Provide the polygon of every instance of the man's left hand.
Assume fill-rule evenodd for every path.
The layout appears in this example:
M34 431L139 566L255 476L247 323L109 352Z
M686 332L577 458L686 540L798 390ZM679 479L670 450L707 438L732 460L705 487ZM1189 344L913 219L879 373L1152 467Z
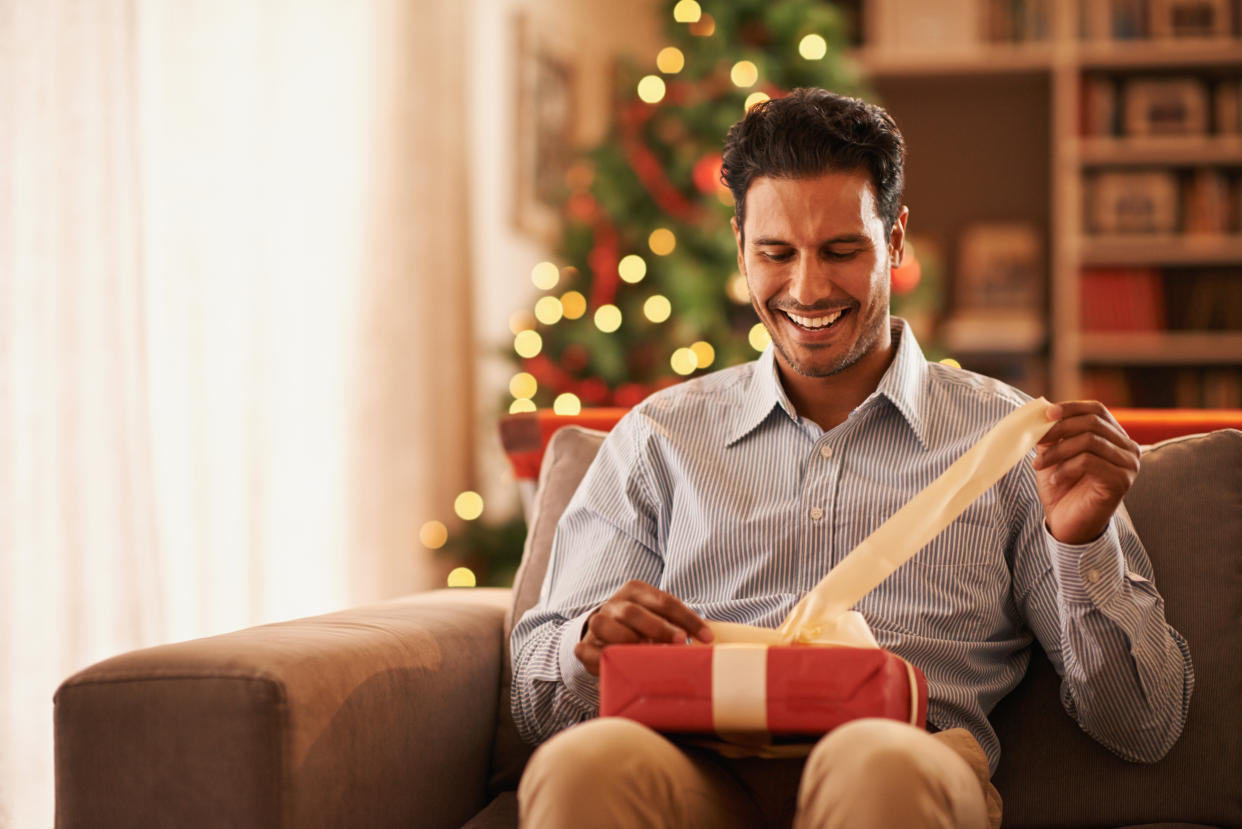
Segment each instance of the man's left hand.
M1090 542L1104 532L1113 514L1136 477L1139 469L1139 446L1132 441L1103 404L1095 401L1076 401L1057 404L1048 413L1048 418L1058 421L1037 444L1033 466L1036 471L1037 487L1045 512L1047 526L1052 535L1062 543L1079 544Z

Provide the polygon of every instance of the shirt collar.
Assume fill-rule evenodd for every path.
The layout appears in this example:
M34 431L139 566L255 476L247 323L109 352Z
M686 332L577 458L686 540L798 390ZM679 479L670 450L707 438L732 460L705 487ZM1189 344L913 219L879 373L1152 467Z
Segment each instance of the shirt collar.
M893 317L891 323L892 336L897 345L896 355L875 390L859 408L869 405L872 400L882 397L888 400L906 421L922 445L927 447L926 386L928 371L924 355L912 331L904 320ZM780 383L775 363L774 346L770 343L754 364L754 368L744 388L741 403L732 415L726 445L732 445L753 431L778 407L792 420L797 420L797 415Z
M779 406L790 419L796 420L796 413L780 384L775 363L774 347L770 342L754 364L754 368L743 389L740 405L733 411L726 445L731 445L746 436L761 424Z
M928 447L928 431L929 421L926 409L927 394L926 389L929 372L926 359L914 334L905 320L894 317L891 322L892 337L897 344L897 353L879 383L875 392L868 400L878 396L885 397L904 418L924 448Z

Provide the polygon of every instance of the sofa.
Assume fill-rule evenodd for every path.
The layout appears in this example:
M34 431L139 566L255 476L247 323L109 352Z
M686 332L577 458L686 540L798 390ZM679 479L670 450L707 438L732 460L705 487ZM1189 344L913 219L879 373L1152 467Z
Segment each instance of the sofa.
M576 418L508 418L501 428L518 476L531 479L527 495L529 527L524 558L512 589L438 590L361 608L122 654L70 676L55 692L56 827L512 827L518 819L514 789L530 750L518 740L508 709L509 663L506 637L514 620L537 596L557 519L618 412L587 412ZM1140 443L1207 426L1214 431L1176 436L1144 447L1141 472L1125 503L1151 558L1170 622L1188 638L1198 678L1184 735L1163 760L1153 765L1132 765L1116 758L1080 731L1059 706L1056 676L1044 655L1035 653L1027 677L991 714L1004 750L994 781L1004 798L1007 827L1242 826L1242 430L1242 413L1148 413L1119 418Z

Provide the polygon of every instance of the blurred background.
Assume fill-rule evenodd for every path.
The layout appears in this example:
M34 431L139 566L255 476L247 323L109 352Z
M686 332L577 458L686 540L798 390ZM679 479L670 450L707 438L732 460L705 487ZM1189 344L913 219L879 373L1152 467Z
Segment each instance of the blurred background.
M1096 397L1112 406L1242 408L1242 42L1238 0L627 0L251 0L0 0L0 751L0 828L52 825L52 694L61 680L89 663L126 650L443 587L511 583L525 533L518 492L496 432L501 417L635 403L660 386L755 357L767 342L735 268L728 193L717 182L723 135L750 105L802 85L822 86L885 104L906 135L912 257L893 276L893 311L909 319L929 355L1055 398Z

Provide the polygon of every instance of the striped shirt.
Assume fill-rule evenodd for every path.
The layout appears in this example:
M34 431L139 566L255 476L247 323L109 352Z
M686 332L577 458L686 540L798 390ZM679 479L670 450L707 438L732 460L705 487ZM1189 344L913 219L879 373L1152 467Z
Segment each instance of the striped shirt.
M896 355L875 391L840 424L827 432L796 413L779 383L771 345L758 360L689 381L650 396L611 431L559 523L539 601L516 625L512 635L514 716L523 739L534 743L598 713L598 682L572 654L588 615L631 578L643 580L677 596L704 618L776 628L804 594L884 520L935 479L1002 417L1029 398L995 379L926 361L912 333L896 318L892 321ZM928 722L939 728L965 727L980 741L995 772L1001 747L986 715L1024 676L1036 638L1062 677L1061 703L1084 730L1124 759L1151 763L1165 754L1183 728L1194 680L1187 644L1166 622L1148 556L1122 509L1099 539L1084 545L1061 544L1047 532L1031 464L1019 463L916 556L857 604L881 646L920 667L929 682Z

